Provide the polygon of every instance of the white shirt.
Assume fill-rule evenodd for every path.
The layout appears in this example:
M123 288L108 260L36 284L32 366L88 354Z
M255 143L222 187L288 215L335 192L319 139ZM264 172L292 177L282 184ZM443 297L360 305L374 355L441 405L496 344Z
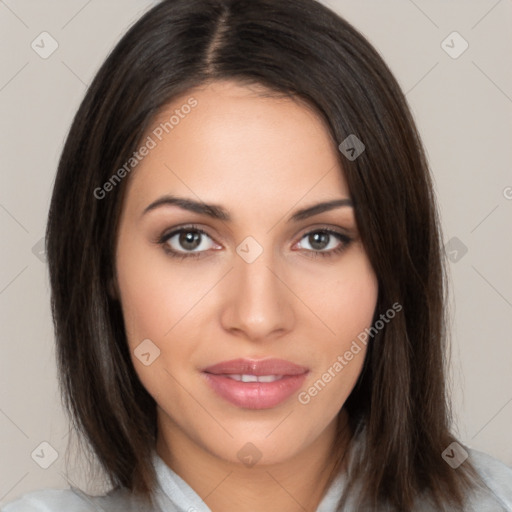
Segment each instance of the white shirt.
M62 490L50 489L30 492L3 507L0 512L206 512L212 512L194 490L166 464L154 451L152 457L157 476L158 487L155 494L158 507L151 510L145 508L126 490L115 490L103 496L90 496L75 488ZM479 491L467 497L465 512L512 512L512 469L501 462L484 453L474 450L469 450L469 458L490 489L484 491ZM341 473L331 485L315 512L334 512L345 483L345 476ZM413 511L430 512L435 510L420 500ZM356 512L349 504L345 512Z

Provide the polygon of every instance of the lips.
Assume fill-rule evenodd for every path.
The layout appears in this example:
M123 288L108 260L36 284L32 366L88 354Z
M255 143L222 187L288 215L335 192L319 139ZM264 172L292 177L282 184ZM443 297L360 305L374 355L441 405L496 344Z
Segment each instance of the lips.
M264 376L268 375L291 376L305 374L309 369L286 360L273 358L271 359L258 360L244 359L237 359L218 363L203 369L204 372L216 375L245 375Z
M233 405L241 408L252 409L268 409L277 406L285 401L302 386L310 369L282 359L253 360L247 359L237 359L220 363L203 369L202 372L210 388L219 396Z

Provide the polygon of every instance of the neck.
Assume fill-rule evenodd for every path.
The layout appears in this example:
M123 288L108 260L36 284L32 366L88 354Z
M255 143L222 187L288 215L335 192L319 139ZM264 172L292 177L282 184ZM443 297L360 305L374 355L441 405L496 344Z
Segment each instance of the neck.
M275 464L249 466L218 458L195 443L179 428L160 424L156 450L158 454L170 468L186 481L203 500L212 512L223 512L227 510L237 510L237 512L250 512L272 510L281 510L289 512L315 512L327 490L338 473L346 470L346 460L340 466L339 455L345 453L350 437L346 412L342 409L339 418L335 418L316 440L291 458ZM340 424L345 426L337 443L338 447L334 451L338 419Z

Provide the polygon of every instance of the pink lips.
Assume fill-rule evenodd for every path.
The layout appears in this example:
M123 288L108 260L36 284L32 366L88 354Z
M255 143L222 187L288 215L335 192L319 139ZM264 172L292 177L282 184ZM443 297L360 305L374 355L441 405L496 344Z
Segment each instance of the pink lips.
M275 407L287 399L302 386L309 369L282 359L253 360L249 359L237 359L219 363L203 369L203 374L211 388L219 395L234 405L242 408L255 409L265 409ZM276 376L277 380L270 382L245 382L228 377L229 374L240 380L240 375L249 376Z

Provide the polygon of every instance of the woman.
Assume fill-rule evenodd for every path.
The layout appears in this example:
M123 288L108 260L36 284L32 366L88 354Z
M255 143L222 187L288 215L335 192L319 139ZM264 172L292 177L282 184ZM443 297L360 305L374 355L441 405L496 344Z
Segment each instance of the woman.
M314 0L165 0L150 11L123 37L96 76L75 118L60 161L48 219L47 246L61 387L69 413L111 481L113 489L104 496L89 496L78 489L34 492L5 507L5 512L24 510L338 511L512 510L512 471L498 461L461 445L452 434L445 386L444 273L439 222L426 159L405 99L390 71L369 43L349 24Z

